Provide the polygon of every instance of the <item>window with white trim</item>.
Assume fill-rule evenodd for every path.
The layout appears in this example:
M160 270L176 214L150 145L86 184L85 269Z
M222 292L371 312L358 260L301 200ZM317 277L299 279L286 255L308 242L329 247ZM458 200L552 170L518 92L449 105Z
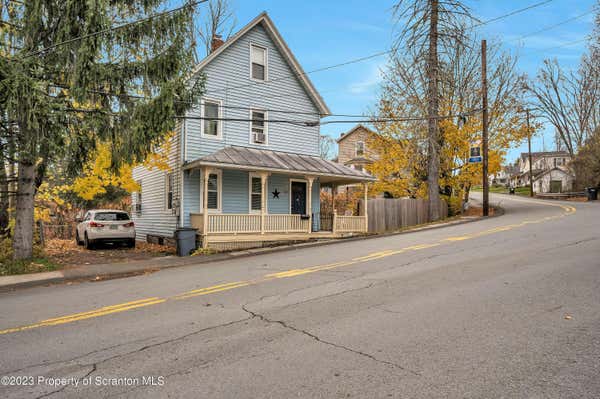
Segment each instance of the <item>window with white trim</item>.
M252 110L250 114L251 118L251 142L257 144L267 144L267 128L266 121L267 113L264 111L256 110Z
M174 183L174 178L173 173L167 173L165 177L165 207L168 211L173 209L173 205Z
M355 145L355 154L358 158L358 156L362 156L364 155L365 149L364 142L360 141L357 141Z
M262 207L262 181L260 176L250 175L250 212L257 212L261 211Z
M267 49L259 46L253 45L250 46L251 68L251 78L256 80L265 81L267 78Z
M135 194L135 212L137 213L141 213L142 207L142 180L139 180L136 182L138 186L138 190Z
M221 102L216 100L211 100L205 99L202 104L202 135L204 136L217 138L221 137Z
M208 175L207 190L207 208L210 210L219 210L219 197L220 195L219 190L220 186L219 181L219 174L215 173L211 173Z

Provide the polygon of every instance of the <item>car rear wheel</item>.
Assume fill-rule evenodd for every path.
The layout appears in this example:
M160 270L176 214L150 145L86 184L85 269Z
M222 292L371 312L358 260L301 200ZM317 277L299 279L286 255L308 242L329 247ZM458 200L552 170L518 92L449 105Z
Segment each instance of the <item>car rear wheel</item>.
M93 249L93 243L88 237L87 231L84 236L84 244L85 248L89 250Z
M78 231L76 231L76 238L75 236L76 243L79 247L80 246L84 244L81 240L79 236Z
M130 248L135 248L136 244L136 240L134 239L130 239L127 243L127 247Z

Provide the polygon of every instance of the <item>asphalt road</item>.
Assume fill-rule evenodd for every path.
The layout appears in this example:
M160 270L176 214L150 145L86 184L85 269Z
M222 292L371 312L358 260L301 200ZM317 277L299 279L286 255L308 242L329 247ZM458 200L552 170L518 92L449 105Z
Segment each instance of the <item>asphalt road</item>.
M498 195L491 202L501 202L506 215L472 223L413 233L270 254L224 262L164 270L148 275L116 280L24 289L0 295L0 376L4 376L0 390L1 398L47 397L92 398L98 397L291 398L600 398L600 203L572 203L544 202Z

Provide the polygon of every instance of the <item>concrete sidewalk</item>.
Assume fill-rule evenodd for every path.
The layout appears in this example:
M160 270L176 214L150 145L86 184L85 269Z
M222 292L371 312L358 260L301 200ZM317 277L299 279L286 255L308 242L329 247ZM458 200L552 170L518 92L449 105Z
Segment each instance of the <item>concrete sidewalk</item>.
M127 262L89 265L57 271L0 277L0 292L26 287L55 284L70 281L95 281L116 278L126 277L155 272L167 268L198 265L242 257L276 252L293 250L324 245L331 245L341 242L370 239L386 236L440 228L472 222L482 219L482 217L461 217L457 219L420 226L397 232L356 236L346 238L304 242L281 246L260 248L207 255L182 257L170 256L152 259ZM502 212L496 212L497 217Z

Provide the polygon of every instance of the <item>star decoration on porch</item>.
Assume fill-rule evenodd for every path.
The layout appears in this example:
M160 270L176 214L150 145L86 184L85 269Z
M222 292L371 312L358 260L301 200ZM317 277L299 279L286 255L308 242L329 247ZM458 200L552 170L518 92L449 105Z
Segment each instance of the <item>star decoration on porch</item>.
M280 193L276 188L272 193L274 199L277 198L279 198L279 195Z

